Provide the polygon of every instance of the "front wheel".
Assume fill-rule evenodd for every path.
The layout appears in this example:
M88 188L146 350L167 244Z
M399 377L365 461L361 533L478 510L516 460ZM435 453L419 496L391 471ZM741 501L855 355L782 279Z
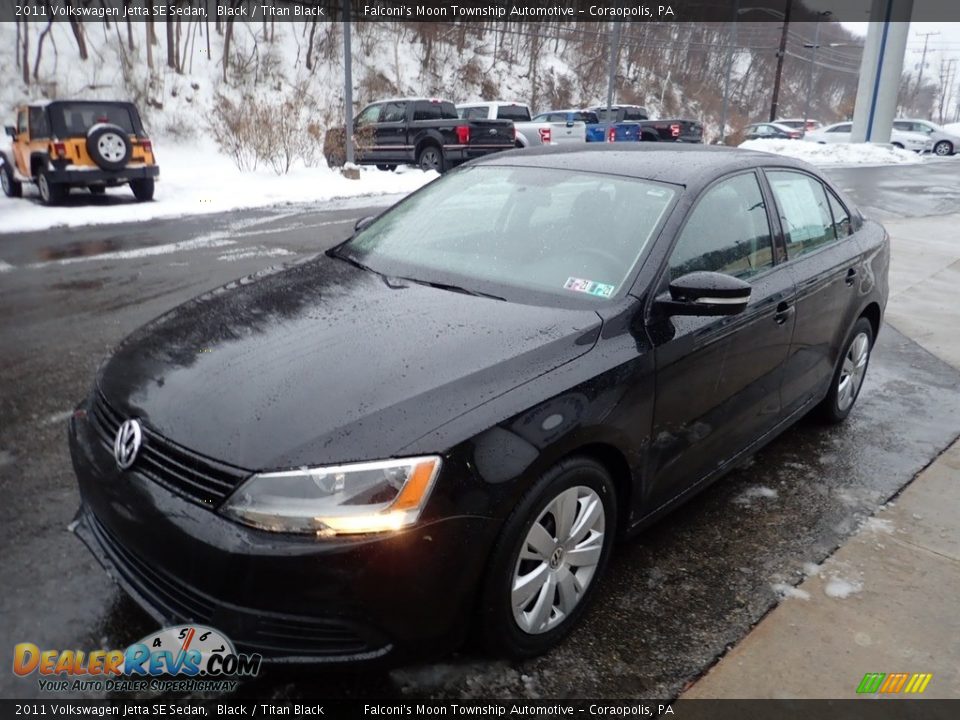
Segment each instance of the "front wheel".
M821 418L828 423L836 424L845 420L850 413L859 395L865 377L874 340L872 324L862 316L856 322L843 349L839 364L835 371L828 394L819 407Z
M155 183L153 178L145 178L130 180L130 187L136 199L141 202L152 200L154 195Z
M4 192L7 197L16 198L22 197L22 184L14 178L12 168L5 162L0 165L0 183Z
M421 150L417 160L417 164L420 169L424 171L432 170L442 174L445 169L445 161L443 151L435 145L428 145Z
M572 629L588 605L590 597L605 567L616 531L616 498L613 482L604 467L590 458L576 457L561 462L545 473L523 497L508 519L494 549L482 592L481 621L484 642L491 651L516 657L528 657L540 654L554 646Z
M954 151L953 144L946 140L941 140L934 145L933 152L939 156L947 156L952 155Z

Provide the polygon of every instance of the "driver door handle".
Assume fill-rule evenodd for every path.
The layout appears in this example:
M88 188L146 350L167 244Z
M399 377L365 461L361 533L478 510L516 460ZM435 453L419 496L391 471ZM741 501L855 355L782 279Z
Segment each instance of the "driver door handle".
M776 311L773 317L775 322L780 325L784 324L795 311L795 306L788 302L784 301L778 304Z
M854 284L857 274L857 270L851 267L846 273L845 282L848 286L852 286Z

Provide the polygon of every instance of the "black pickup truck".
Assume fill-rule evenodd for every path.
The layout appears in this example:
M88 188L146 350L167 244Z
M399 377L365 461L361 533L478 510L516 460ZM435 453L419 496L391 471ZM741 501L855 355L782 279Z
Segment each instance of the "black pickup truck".
M514 125L511 120L459 119L454 103L442 100L419 98L401 98L382 101L368 105L354 120L354 131L358 138L366 138L366 148L363 140L358 140L358 163L371 164L383 169L393 169L399 164L415 164L424 170L444 171L468 160L515 147Z
M598 117L599 125L604 128L599 134L594 130L595 137L590 137L588 125L588 141L619 141L623 139L636 139L642 141L661 141L695 143L701 143L703 136L703 126L695 120L675 119L650 120L645 108L634 105L615 105L610 108L604 107L590 108ZM611 126L614 134L614 139L609 138Z

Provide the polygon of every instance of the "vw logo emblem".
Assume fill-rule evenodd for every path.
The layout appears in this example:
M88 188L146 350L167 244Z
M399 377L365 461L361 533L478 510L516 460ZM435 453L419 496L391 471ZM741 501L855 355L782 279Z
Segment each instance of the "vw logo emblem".
M142 441L141 427L138 421L133 419L128 419L119 427L114 444L114 456L119 468L123 470L127 469L134 463Z

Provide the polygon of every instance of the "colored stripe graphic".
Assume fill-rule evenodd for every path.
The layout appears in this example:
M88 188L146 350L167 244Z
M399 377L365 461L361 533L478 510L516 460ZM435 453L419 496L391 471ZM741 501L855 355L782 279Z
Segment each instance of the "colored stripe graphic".
M859 694L896 694L901 692L913 694L923 693L934 675L930 673L866 673L855 691Z

